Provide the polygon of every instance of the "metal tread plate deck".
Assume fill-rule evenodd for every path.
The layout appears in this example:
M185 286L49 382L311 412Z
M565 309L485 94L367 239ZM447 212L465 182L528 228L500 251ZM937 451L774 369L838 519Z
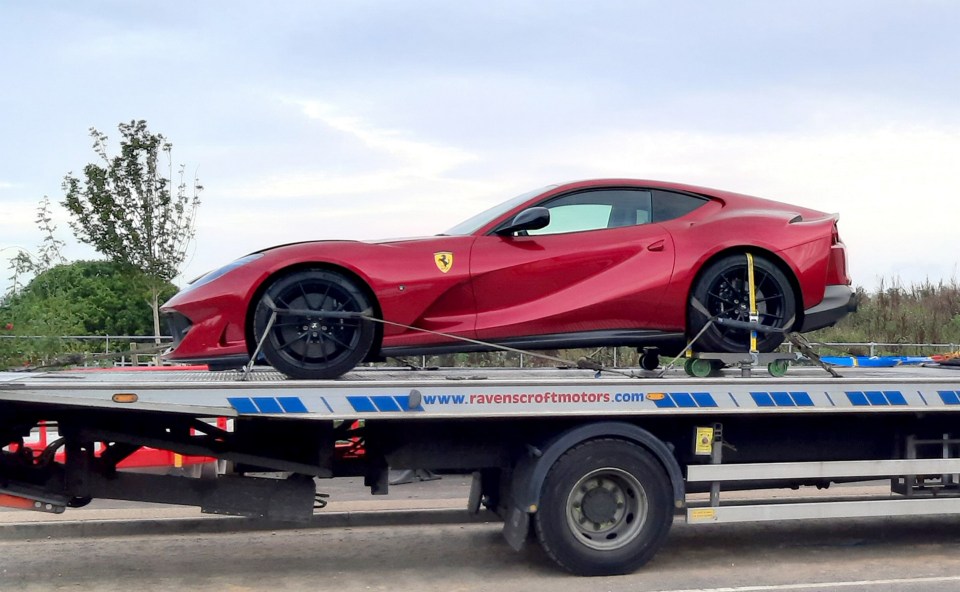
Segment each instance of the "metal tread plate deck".
M720 377L690 378L675 370L661 378L595 377L594 371L569 369L452 369L428 371L383 368L358 370L338 380L316 381L285 380L277 372L256 370L243 382L239 372L191 372L187 371L0 373L0 401L29 402L61 406L122 409L230 417L243 415L325 420L341 419L458 418L592 415L615 416L695 414L694 415L875 412L960 411L960 371L940 368L903 367L878 369L843 369L844 378L832 378L818 368L795 368L784 378L763 375L743 379L735 369ZM118 403L111 400L117 393L136 393L136 403Z

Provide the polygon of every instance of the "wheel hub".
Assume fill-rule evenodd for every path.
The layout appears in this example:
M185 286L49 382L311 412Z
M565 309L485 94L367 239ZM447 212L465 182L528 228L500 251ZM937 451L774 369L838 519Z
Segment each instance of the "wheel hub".
M647 500L642 487L635 477L622 469L610 467L595 470L581 478L569 494L567 505L567 521L571 530L584 545L599 550L619 548L627 544L639 534L645 521L647 512Z
M584 516L588 521L601 524L614 521L618 509L623 507L622 501L618 501L617 496L612 492L602 488L598 487L587 492L584 496L582 503L582 511Z
M749 319L751 311L749 307L750 301L749 286L744 278L720 278L721 285L717 289L713 312L724 318L744 321ZM758 306L758 313L762 316L766 311L766 307L763 302L767 299L758 285L755 296ZM729 335L739 336L743 331L738 329L729 331Z
M330 323L322 316L308 314L296 316L293 320L295 332L288 329L279 329L282 342L288 345L284 350L301 359L327 359L348 350L354 334L346 330L342 321ZM293 299L285 298L286 294L281 294L281 300L287 300L289 308L310 310L321 314L328 310L339 312L346 305L336 295L331 294L328 286L299 285L291 289L297 293ZM324 292L319 304L309 297L314 294L314 290Z

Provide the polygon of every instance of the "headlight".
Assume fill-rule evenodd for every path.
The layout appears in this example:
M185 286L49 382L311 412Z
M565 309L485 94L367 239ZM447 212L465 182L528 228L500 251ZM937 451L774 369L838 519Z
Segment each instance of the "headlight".
M255 253L236 260L222 267L207 273L191 281L181 292L191 290L211 282L221 277L231 271L262 257L263 253Z

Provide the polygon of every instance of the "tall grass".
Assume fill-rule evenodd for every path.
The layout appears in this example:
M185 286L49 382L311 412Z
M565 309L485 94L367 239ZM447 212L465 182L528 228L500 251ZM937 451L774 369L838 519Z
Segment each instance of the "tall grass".
M960 343L960 284L956 278L946 281L931 282L930 280L906 286L897 278L890 280L884 279L873 294L858 288L861 299L859 310L841 320L836 326L820 330L807 335L812 341L827 342L929 343ZM901 348L888 348L884 353L922 353L905 351ZM867 352L853 351L854 355Z

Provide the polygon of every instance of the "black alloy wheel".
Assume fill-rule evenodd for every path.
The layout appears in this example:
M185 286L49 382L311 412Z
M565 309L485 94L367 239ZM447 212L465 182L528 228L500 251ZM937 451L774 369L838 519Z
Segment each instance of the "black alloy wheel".
M749 322L750 308L748 270L746 254L726 256L712 263L701 273L692 293L692 298L688 312L688 338L692 338L699 332L710 317ZM754 278L756 305L761 325L789 329L795 323L796 299L792 286L784 273L774 264L764 257L754 256ZM750 330L720 326L713 324L694 345L694 350L709 352L745 352L750 350ZM783 342L785 335L781 333L757 333L757 349L762 352L772 351Z
M352 280L337 272L317 269L299 271L281 277L270 284L257 306L253 320L255 345L270 327L262 351L268 363L287 376L300 379L321 379L334 378L348 372L364 359L373 345L375 331L374 322L360 318L360 314L371 316L373 311L369 298ZM276 314L273 324L268 326L274 309Z

